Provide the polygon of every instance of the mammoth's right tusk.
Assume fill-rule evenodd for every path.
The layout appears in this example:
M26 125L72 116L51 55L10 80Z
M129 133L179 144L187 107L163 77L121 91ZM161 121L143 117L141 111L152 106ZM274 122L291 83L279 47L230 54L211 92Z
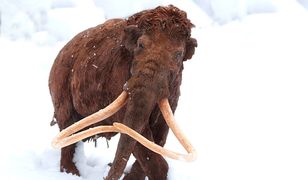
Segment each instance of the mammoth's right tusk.
M121 109L126 103L128 95L126 91L123 91L118 97L118 98L106 107L93 114L90 115L77 122L63 130L54 138L52 142L52 146L56 148L61 148L74 143L78 141L77 139L84 138L90 137L90 135L86 133L82 133L82 131L80 134L71 136L74 132L75 133L80 130L93 124L103 120L109 117ZM104 131L107 132L111 132L109 131Z
M118 131L115 127L111 126L97 126L99 127L90 128L88 129L77 133L69 136L67 137L61 138L63 139L56 141L55 139L52 143L52 146L55 148L62 148L77 142L82 140L88 137L90 137L100 133L113 132L118 132Z

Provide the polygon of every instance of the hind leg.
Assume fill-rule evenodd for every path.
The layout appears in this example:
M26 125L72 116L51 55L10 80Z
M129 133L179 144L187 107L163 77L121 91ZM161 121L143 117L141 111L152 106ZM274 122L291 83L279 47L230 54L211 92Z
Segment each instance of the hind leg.
M76 142L75 144L70 145L61 149L60 169L61 172L72 173L72 174L80 176L80 174L74 162L73 161L75 153L76 146ZM72 109L74 108L68 108L71 110L67 110L64 105L63 108L57 108L55 112L56 117L57 121L60 131L71 125L75 122L81 119L82 117L77 113Z
M72 145L65 147L61 149L60 169L61 172L72 173L74 175L80 176L79 170L77 168L74 162L73 161L74 156L75 152L76 144L72 144Z

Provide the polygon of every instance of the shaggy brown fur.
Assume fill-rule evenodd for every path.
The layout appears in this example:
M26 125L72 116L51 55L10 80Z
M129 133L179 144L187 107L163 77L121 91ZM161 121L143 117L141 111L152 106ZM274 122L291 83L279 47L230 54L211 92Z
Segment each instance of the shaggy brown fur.
M161 146L165 144L169 128L166 124L157 105L160 99L167 97L173 111L175 111L180 93L180 88L183 66L183 61L191 58L197 45L196 40L190 37L191 29L194 25L186 18L186 13L171 5L166 7L158 7L154 9L142 11L126 19L115 19L109 20L102 24L84 31L75 36L59 53L50 72L49 86L55 111L54 115L60 129L62 130L84 117L89 115L105 107L115 99L124 89L129 93L129 100L126 106L113 116L92 126L103 125L109 125L115 122L120 122L130 127ZM122 175L128 159L132 152L136 159L130 173L126 175L124 179L144 179L146 175L151 179L163 180L167 178L168 165L162 156L147 149L126 135L121 135L114 161L106 179L117 179ZM72 160L75 152L75 144L61 149L60 170L79 175L79 172ZM105 133L99 135L109 139L116 133Z

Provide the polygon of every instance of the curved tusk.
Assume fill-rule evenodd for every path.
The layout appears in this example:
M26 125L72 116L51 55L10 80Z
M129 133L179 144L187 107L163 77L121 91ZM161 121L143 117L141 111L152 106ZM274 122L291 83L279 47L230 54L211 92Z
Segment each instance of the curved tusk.
M71 136L74 133L88 126L103 120L109 117L121 109L125 104L127 100L128 95L127 92L123 91L118 97L118 98L106 107L93 114L86 117L70 126L63 130L54 138L52 142L52 146L56 148L60 148L74 143L78 141L76 138L78 137L79 140L92 136L87 133L82 133Z
M123 133L128 135L137 141L141 144L146 147L152 151L157 153L163 156L171 158L177 160L182 160L190 162L196 159L196 155L195 151L192 152L187 155L178 153L170 150L168 150L158 145L151 141L150 141L141 135L137 132L123 124L119 123L114 123L113 126L118 129L119 133Z
M56 141L55 140L52 142L52 146L55 148L62 148L77 142L82 140L88 137L90 137L100 133L113 132L118 132L118 131L115 127L111 126L96 126L98 127L90 128L88 129L78 133L68 136Z
M159 106L162 113L167 124L170 128L176 137L188 153L188 155L182 155L182 159L183 158L186 160L191 161L195 160L197 156L197 152L181 130L177 124L175 120L171 109L167 98L163 98L159 103Z

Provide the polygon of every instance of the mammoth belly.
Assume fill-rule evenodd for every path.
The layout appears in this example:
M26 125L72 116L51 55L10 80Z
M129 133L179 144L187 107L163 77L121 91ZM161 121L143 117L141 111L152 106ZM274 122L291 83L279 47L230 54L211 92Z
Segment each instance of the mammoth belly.
M114 76L110 75L106 75L106 78L97 80L91 76L83 76L81 77L76 75L72 77L71 86L71 91L73 103L75 110L81 115L85 117L107 106L115 100L122 91L122 86L125 82L125 80L118 79L112 78Z
M81 115L85 117L107 106L111 103L120 95L123 90L123 86L128 79L129 73L128 64L122 63L124 64L118 64L112 68L101 68L104 69L110 69L107 71L99 71L99 68L95 69L91 68L89 69L80 67L75 69L77 70L72 73L71 82L71 93L72 97L73 105L76 111ZM121 114L120 112L115 114Z

